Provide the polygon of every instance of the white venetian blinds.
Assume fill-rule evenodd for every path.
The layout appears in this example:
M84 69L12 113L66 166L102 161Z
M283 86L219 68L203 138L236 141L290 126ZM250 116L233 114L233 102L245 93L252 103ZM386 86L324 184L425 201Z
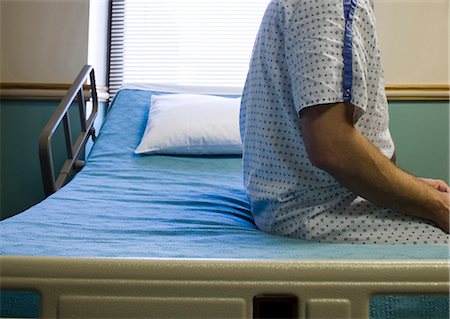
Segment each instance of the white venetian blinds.
M110 90L114 93L123 83L136 82L169 83L199 85L243 86L255 37L261 20L269 0L112 0L110 59Z

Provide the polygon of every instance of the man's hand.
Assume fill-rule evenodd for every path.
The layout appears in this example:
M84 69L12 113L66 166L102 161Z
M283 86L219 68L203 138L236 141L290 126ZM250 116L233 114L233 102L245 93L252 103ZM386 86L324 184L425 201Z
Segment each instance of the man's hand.
M450 209L450 187L444 181L440 180L433 179L427 178L418 178L422 181L436 190L440 192L439 196L444 206L446 207L441 214L437 214L435 221L438 227L445 231L447 233L449 233Z
M442 211L437 213L434 219L434 221L437 225L440 229L441 228L444 232L449 233L450 229L449 230L450 212L450 193L446 192L439 192L439 194L438 194L441 198L444 208Z
M433 179L427 178L420 178L420 180L421 180L438 191L446 193L450 193L450 187L444 181L440 180Z

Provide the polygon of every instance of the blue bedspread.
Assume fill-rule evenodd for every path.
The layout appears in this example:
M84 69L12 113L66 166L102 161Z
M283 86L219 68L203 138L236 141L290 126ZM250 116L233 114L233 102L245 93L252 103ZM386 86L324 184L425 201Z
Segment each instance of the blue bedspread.
M133 153L144 131L152 92L141 90L122 90L117 95L85 168L65 187L44 201L24 212L0 223L1 241L0 254L7 255L86 257L188 258L275 259L383 259L448 259L448 246L437 246L399 245L395 246L373 245L323 244L272 236L259 231L254 225L242 184L241 158L145 156L138 156Z

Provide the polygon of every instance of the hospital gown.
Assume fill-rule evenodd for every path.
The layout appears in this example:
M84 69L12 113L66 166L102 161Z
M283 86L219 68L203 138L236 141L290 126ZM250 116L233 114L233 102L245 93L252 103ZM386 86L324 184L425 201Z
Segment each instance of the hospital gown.
M338 183L335 178L311 163L306 152L300 128L299 112L304 108L321 104L342 102L344 69L343 46L345 18L343 0L272 0L268 6L255 42L249 70L243 93L240 113L241 135L244 146L244 182L257 226L268 233L307 240L330 242L383 244L444 244L448 242L448 236L431 222L387 209L380 208L356 195ZM389 159L393 156L394 147L389 130L388 110L379 44L375 32L375 18L369 0L359 0L354 13L352 47L352 72L351 103L355 106L354 127Z

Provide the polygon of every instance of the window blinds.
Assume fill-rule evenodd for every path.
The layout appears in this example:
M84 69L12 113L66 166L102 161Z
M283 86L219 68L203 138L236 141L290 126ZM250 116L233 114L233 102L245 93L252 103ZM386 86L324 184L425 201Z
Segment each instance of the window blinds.
M269 0L149 0L113 0L111 18L110 61L110 91L114 94L123 83L140 82L198 85L243 86L254 41L261 20Z

